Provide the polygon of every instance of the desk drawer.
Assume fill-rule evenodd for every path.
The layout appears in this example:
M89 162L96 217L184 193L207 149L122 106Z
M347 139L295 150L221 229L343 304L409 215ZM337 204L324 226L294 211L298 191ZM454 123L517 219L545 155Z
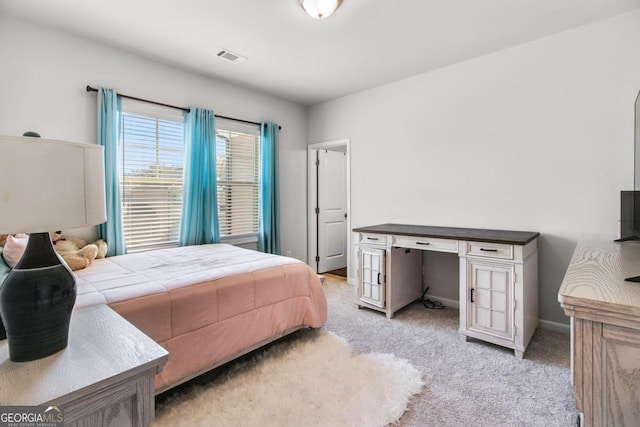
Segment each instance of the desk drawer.
M394 236L392 246L399 247L412 248L426 250L457 253L458 251L458 241L456 240L434 238L405 236Z
M466 254L472 256L476 256L505 259L513 259L514 255L513 250L513 245L493 243L477 242L466 242Z
M387 244L387 235L383 234L367 233L360 233L359 242L361 244L375 245L386 246Z

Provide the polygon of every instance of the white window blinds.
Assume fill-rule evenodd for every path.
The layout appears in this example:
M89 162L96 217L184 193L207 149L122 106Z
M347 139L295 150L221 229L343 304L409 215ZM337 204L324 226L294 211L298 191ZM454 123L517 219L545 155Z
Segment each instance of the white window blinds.
M258 180L259 168L259 126L225 119L216 119L216 144L219 226L221 238L252 236L257 236L258 228Z
M177 246L181 211L184 155L183 138L183 118L182 111L129 100L123 100L122 129L122 146L120 152L120 174L124 236L128 253L159 248Z

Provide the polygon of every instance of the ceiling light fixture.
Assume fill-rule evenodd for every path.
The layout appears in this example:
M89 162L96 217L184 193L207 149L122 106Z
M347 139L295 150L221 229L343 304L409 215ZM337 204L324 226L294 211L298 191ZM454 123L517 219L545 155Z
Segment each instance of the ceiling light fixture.
M308 14L314 18L318 19L322 19L326 18L332 14L341 4L343 0L299 0L302 7Z

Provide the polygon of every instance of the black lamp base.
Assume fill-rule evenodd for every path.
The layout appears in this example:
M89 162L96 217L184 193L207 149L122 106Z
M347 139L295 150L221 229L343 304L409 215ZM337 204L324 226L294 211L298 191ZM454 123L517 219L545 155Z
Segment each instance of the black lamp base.
M32 233L22 258L6 278L0 289L0 313L5 326L8 342L10 359L15 362L21 362L39 359L58 352L67 346L70 319L76 296L75 278L67 266L61 262L54 250L48 233Z

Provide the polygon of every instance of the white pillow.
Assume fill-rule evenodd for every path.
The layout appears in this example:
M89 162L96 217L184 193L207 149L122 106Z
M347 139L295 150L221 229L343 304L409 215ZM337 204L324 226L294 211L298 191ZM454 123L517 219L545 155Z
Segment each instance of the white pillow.
M28 240L28 236L24 234L16 234L15 237L10 235L7 238L2 255L6 264L11 268L14 268L21 258L25 250Z

